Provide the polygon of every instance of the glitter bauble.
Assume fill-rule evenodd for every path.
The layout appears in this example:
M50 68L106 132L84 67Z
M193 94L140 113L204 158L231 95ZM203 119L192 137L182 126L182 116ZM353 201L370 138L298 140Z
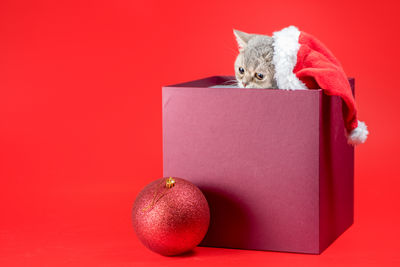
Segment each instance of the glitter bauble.
M133 208L133 225L136 233L140 241L151 250L160 254L168 256L177 255L190 250L197 246L203 239L208 229L210 218L210 213L208 204L206 199L198 187L187 181L181 178L171 177L166 177L154 181L149 184L140 192L135 201Z

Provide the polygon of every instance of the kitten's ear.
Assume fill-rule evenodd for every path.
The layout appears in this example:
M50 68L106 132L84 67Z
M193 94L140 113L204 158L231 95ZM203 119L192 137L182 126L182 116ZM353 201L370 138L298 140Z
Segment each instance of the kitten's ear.
M244 50L247 45L248 41L255 35L253 34L246 33L235 29L233 29L233 32L236 38L238 44L239 50L240 51Z

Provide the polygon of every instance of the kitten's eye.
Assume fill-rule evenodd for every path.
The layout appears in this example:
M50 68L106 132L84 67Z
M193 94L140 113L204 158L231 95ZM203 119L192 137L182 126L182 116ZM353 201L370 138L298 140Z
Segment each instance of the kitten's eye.
M244 69L242 67L238 67L240 68L238 69L241 74L243 74L244 73Z
M262 80L264 77L264 75L260 73L256 73L255 75L258 80Z

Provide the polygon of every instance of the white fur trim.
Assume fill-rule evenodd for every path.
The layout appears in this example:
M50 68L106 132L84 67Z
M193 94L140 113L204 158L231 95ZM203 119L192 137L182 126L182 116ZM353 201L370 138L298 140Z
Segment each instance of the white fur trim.
M365 142L369 133L368 129L367 131L367 126L364 122L358 121L358 126L349 133L348 134L346 130L347 136L347 140L349 144L356 145L360 144Z
M300 89L308 89L304 83L297 78L293 71L294 67L296 66L297 60L297 54L300 47L299 41L300 31L294 26L290 26L285 28L280 31L274 32L272 37L273 39L274 54L272 59L275 67L275 79L277 83L278 88L281 89L295 90Z

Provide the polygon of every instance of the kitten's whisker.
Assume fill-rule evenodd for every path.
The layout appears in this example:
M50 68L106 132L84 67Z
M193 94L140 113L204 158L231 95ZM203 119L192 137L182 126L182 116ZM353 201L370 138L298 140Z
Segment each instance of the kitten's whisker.
M228 80L223 83L232 82L237 82L237 80L235 79L230 79L232 80Z
M236 80L229 80L224 82L220 85L222 85L235 87L239 87L238 81Z
M238 81L236 80L228 80L222 83L224 85L237 85L238 83Z

